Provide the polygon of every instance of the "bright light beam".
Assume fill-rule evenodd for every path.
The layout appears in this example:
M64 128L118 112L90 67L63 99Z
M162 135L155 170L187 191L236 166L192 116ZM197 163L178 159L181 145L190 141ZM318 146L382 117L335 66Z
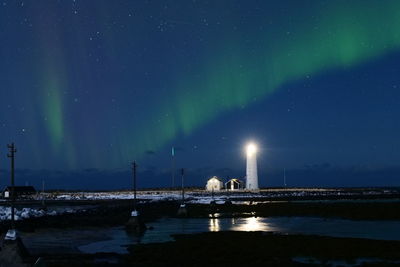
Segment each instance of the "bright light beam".
M253 143L249 143L246 147L246 152L248 156L254 155L257 151L257 146Z

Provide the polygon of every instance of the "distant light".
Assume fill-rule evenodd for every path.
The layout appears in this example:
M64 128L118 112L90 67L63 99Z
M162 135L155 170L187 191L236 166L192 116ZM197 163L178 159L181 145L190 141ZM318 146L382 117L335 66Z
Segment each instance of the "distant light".
M257 146L253 143L249 143L246 148L246 152L248 156L250 156L256 153L257 151Z

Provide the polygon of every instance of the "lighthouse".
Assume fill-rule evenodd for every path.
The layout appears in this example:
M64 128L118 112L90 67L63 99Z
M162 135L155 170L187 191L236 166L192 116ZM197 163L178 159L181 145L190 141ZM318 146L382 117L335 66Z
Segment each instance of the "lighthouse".
M249 143L246 147L247 162L246 163L246 189L249 190L257 190L259 189L258 184L257 161L257 157L256 156L257 152L257 148L255 144L253 143Z

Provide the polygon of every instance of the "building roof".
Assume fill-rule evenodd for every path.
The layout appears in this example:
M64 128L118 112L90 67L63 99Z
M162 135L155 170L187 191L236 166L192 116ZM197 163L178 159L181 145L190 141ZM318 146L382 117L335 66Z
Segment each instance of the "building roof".
M206 181L209 181L213 179L215 179L221 182L222 182L222 180L216 176L214 176L210 178Z
M232 178L234 179L230 179L227 183L232 182L238 183L242 183L244 182L236 178Z

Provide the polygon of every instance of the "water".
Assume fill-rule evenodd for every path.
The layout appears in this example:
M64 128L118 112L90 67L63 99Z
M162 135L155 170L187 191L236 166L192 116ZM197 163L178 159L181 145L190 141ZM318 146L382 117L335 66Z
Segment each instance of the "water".
M400 241L400 221L357 221L338 219L330 219L315 217L266 217L228 218L164 218L146 225L154 229L148 230L141 236L137 236L127 233L124 227L100 228L96 227L75 229L44 229L38 230L33 233L21 233L21 237L26 247L32 254L51 253L92 253L101 252L128 253L126 249L128 245L143 243L153 243L173 241L172 235L179 234L190 234L206 232L231 231L262 231L295 234L303 234L342 237L364 238L384 240L395 240Z
M311 217L274 217L270 218L256 217L250 217L246 218L188 218L184 219L174 218L165 218L146 225L155 229L146 231L142 237L128 235L123 227L112 228L102 232L108 236L107 240L98 241L79 246L77 249L85 253L106 252L127 253L126 246L130 244L147 243L152 243L174 241L171 235L178 234L190 234L206 232L231 231L261 231L276 232L294 234L303 234L318 235L338 237L347 237L377 239L382 240L396 240L400 241L400 221L357 221L338 219L330 219Z

